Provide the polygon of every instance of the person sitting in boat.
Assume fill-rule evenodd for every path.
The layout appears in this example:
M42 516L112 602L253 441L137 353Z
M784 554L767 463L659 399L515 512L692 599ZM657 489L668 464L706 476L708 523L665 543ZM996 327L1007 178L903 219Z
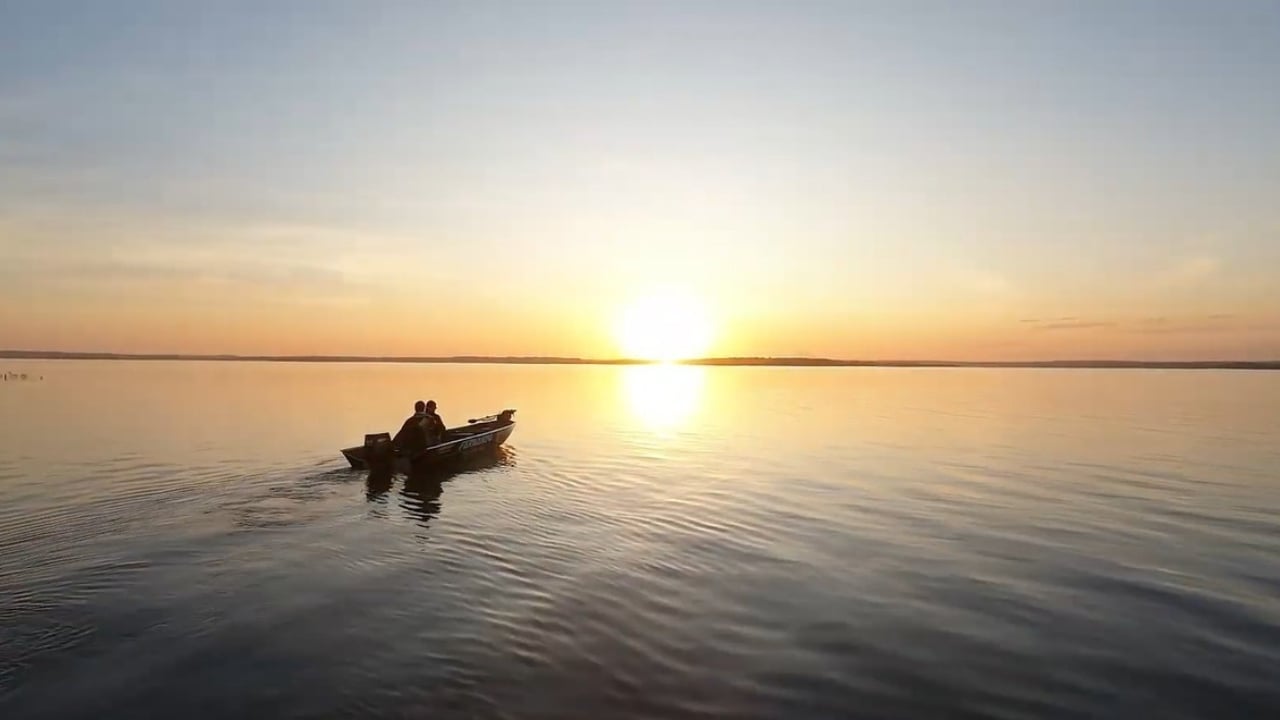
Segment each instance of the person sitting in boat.
M426 438L429 445L433 445L443 441L446 430L444 422L436 412L437 403L433 400L429 400L425 406L425 414L424 429Z
M395 446L403 452L413 453L428 446L427 428L429 424L427 413L427 404L420 400L415 403L413 415L406 419L392 441Z

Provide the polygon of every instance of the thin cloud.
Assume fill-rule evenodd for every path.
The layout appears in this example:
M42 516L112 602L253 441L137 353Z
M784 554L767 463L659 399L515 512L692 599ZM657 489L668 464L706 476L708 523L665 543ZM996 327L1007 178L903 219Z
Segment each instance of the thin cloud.
M1042 325L1062 323L1072 323L1080 321L1079 316L1063 316L1051 318L1024 318L1019 320L1020 323L1036 325Z
M118 260L53 260L41 259L25 263L22 268L7 268L13 274L45 276L79 284L143 283L154 281L168 281L182 283L269 284L276 283L324 288L345 284L348 278L341 270L316 265L292 264L238 260L219 265L187 263L134 262Z
M1133 331L1143 334L1159 334L1163 335L1216 333L1233 331L1237 328L1215 324L1205 324L1192 324L1137 328Z
M1046 323L1032 328L1038 331L1062 331L1112 328L1116 326L1116 322L1106 321L1080 321L1066 321Z
M1182 288L1195 286L1218 274L1222 266L1221 261L1217 258L1209 256L1194 256L1178 259L1154 276L1154 286L1168 288Z
M1165 317L1143 318L1134 322L1129 331L1145 334L1195 334L1234 331L1241 328L1233 321L1239 316L1231 313L1221 313L1209 315L1174 318Z
M997 273L983 270L961 272L959 279L959 284L969 291L978 294L996 296L1009 294L1013 289L1012 283L1005 277Z

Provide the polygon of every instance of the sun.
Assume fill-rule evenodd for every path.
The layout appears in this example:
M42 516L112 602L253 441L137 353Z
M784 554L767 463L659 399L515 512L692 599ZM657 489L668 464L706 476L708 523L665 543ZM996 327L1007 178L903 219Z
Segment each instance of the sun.
M664 291L650 294L637 300L623 310L617 322L616 331L620 348L627 358L667 362L702 357L709 349L712 337L711 325L704 306L694 298L674 291Z

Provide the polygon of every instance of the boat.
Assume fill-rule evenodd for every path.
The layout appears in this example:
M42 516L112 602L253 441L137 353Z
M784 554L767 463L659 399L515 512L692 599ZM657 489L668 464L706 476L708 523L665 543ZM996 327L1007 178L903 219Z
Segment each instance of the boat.
M506 409L499 413L481 418L469 419L467 425L447 429L441 441L411 454L403 452L393 444L391 434L386 432L366 434L362 445L341 449L342 454L354 469L412 474L451 463L481 453L494 451L508 439L514 430L514 409Z

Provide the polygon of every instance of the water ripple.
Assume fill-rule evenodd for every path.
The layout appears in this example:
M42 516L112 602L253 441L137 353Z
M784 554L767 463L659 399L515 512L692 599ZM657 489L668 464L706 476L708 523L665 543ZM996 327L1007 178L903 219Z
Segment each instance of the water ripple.
M226 400L264 412L190 438L154 429L144 447L124 432L78 455L30 457L29 441L0 459L0 717L273 716L901 718L1268 717L1280 714L1273 669L1280 664L1280 512L1274 468L1280 394L1271 383L1234 375L1214 381L1240 386L1229 396L1209 396L1175 376L1050 373L999 375L1016 392L997 396L975 373L708 373L701 421L677 428L626 418L625 408L589 406L602 370L559 369L502 385L530 398L507 451L439 477L374 479L344 468L334 451L347 437L326 438L317 417L382 417L368 383L404 387L403 368L309 368L324 384L292 386L266 368L244 367L245 393ZM772 403L768 428L745 421L741 396ZM178 405L156 417L182 417Z

